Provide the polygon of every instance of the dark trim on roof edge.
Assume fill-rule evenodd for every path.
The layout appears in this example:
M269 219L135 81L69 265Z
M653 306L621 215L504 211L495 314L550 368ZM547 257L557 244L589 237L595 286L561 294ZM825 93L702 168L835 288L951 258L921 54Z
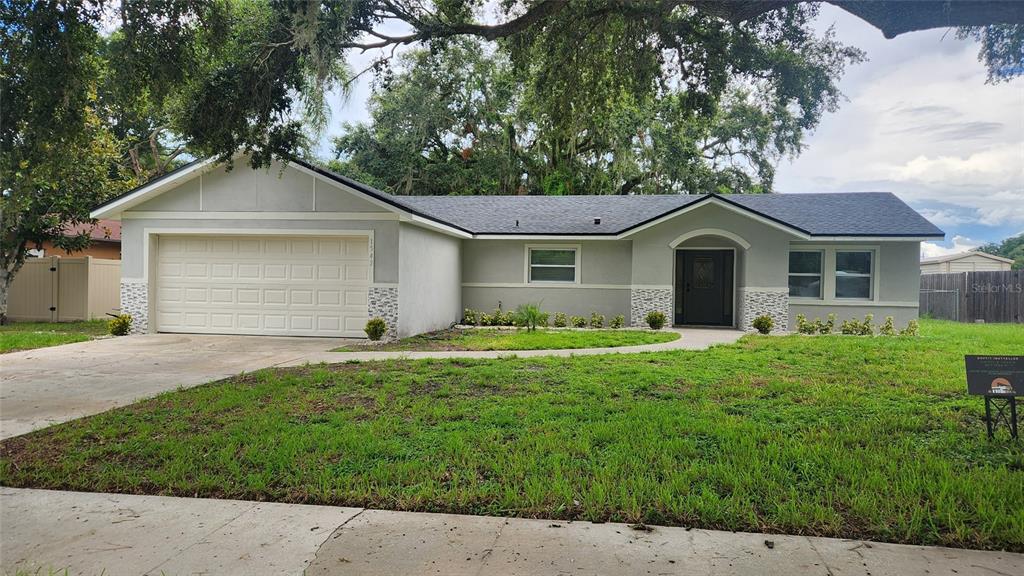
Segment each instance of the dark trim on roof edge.
M567 232L548 233L514 232L473 232L461 226L427 214L395 200L393 196L350 178L300 159L290 159L283 162L297 164L308 170L367 195L398 209L442 225L450 227L473 236L483 235L492 236L554 236L577 237L615 237L675 213L695 206L712 198L717 198L734 207L774 222L812 237L879 237L892 238L913 237L944 238L946 234L892 234L866 233L844 234L813 234L804 229L777 218L770 216L731 200L727 196L714 193L698 195L698 199L623 229L612 232L595 232L591 233ZM204 158L194 160L94 207L92 211L99 210L133 194L143 188L171 178L177 174L210 159Z
M425 213L394 200L392 196L367 185L329 170L304 161L295 159L290 161L329 179L354 189L401 210L429 220L464 232L473 236L473 232L460 226Z
M126 192L107 200L91 209L92 213L125 198L133 194L143 188L160 182L166 180L191 167L205 161L207 159L196 159L158 177L148 181Z

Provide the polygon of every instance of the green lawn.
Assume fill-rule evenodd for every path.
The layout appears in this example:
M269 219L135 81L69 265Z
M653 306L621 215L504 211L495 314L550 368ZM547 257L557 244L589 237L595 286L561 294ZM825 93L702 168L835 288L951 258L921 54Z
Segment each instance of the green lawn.
M103 320L60 322L16 322L5 325L0 325L0 353L32 349L85 341L108 333L107 322Z
M1024 446L1004 439L985 439L982 399L965 395L964 353L1012 354L1024 351L1022 326L967 325L925 320L921 337L755 336L708 350L580 357L354 363L264 370L154 399L0 442L0 483L13 486L266 500L461 513L682 525L732 530L779 532L1024 551Z
M334 350L339 352L368 351L469 350L473 351L504 350L573 349L631 346L664 342L678 339L678 333L666 331L662 332L643 330L549 330L539 329L535 331L504 329L451 329L414 336L393 342L378 344L360 344L341 347Z

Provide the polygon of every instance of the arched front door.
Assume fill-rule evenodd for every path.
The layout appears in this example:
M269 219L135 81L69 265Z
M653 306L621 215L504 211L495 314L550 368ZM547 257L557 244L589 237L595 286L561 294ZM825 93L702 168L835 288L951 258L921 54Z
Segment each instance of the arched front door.
M733 326L734 259L736 254L730 249L677 249L675 253L675 325Z

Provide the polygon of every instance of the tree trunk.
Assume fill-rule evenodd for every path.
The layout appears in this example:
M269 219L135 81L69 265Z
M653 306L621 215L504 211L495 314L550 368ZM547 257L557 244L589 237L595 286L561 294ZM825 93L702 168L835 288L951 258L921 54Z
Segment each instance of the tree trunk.
M5 325L8 323L7 314L9 289L13 281L14 274L4 268L0 268L0 325Z

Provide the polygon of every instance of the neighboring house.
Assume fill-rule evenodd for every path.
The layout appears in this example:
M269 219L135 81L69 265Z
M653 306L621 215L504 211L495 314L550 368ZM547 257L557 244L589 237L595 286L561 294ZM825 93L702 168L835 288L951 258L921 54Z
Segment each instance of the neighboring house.
M1014 260L978 251L968 251L944 256L922 259L920 265L922 275L924 274L988 271L1010 271Z
M66 227L65 236L76 236L84 231L88 231L92 239L89 247L81 251L69 252L56 247L49 241L43 243L42 249L30 249L30 255L34 257L53 256L72 256L76 257L89 256L102 259L121 260L121 223L116 220L99 220L96 224L83 224Z
M207 160L194 162L98 207L92 217L122 219L122 308L133 315L140 331L361 337L368 317L384 317L392 333L403 336L446 327L461 318L463 308L508 310L526 302L540 302L545 310L585 316L593 311L612 317L621 313L637 326L651 309L663 311L674 324L749 328L755 316L770 314L779 329L793 326L797 313L820 318L833 311L841 319L872 313L878 319L891 314L900 325L918 316L920 241L942 238L944 233L889 193L618 196L393 196L302 161L257 172L240 164L229 171Z

